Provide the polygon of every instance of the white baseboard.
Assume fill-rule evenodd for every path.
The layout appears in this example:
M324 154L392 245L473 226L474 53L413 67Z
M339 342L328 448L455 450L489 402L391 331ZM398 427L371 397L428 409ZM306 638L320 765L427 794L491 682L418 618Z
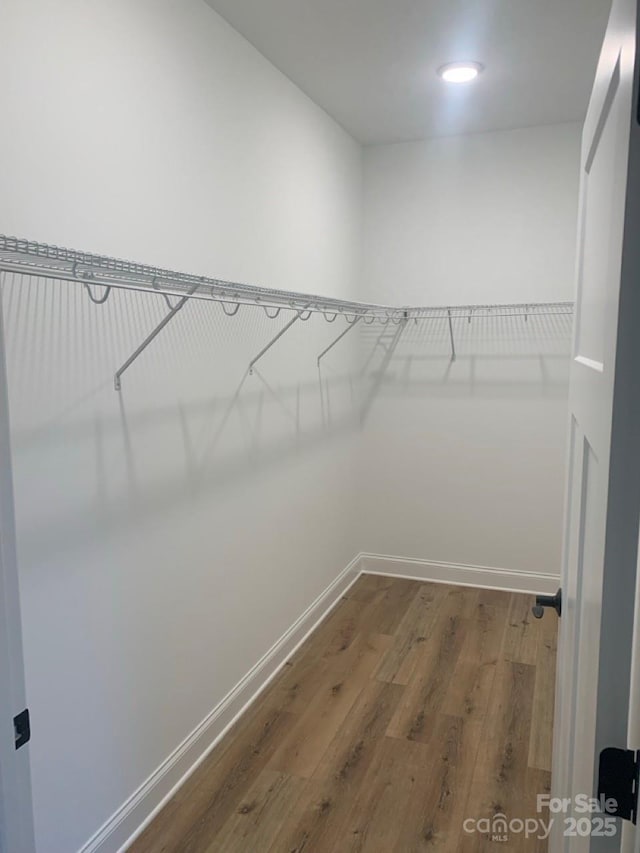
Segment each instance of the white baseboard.
M241 680L77 853L123 853L206 757L234 723L267 686L287 660L306 639L363 572L434 582L539 594L554 593L559 583L558 576L514 571L496 568L412 559L366 553L360 553L352 561Z
M115 813L103 825L78 853L123 853L153 818L206 757L234 723L267 686L290 657L335 605L360 575L358 555L320 595L256 664Z
M379 574L418 580L534 594L555 594L560 582L558 575L531 573L491 567L439 562L365 553L361 553L359 561L359 571L373 574Z

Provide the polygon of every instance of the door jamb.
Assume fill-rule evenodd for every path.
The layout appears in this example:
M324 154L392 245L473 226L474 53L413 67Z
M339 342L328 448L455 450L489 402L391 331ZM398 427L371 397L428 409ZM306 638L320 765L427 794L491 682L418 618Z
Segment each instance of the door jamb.
M24 667L16 543L13 480L9 429L10 425L2 304L2 284L0 281L0 852L5 853L19 850L23 853L35 853L35 845L28 745L16 750L13 718L26 707Z

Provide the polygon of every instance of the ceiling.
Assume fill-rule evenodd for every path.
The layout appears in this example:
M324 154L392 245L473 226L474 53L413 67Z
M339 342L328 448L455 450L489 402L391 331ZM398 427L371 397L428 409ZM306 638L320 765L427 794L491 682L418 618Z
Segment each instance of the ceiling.
M368 145L428 137L581 120L584 116L611 0L207 0L228 22L358 140ZM468 59L484 63L485 70L476 82L456 87L439 80L435 72L442 63Z

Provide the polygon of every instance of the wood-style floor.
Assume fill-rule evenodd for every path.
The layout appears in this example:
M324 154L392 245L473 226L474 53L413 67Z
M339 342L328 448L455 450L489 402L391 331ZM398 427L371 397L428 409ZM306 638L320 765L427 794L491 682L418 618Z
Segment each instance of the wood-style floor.
M536 817L536 793L549 791L557 619L552 611L539 621L531 616L532 596L363 575L262 695L131 847L134 853L314 853L412 853L416 851L545 851L546 842L514 834L506 841L493 840L486 834L464 832L463 820L504 813L510 818Z

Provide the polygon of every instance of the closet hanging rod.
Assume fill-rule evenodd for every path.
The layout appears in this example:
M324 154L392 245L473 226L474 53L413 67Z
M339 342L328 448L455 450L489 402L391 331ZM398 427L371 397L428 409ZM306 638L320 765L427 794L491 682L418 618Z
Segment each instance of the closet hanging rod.
M304 292L287 291L254 286L182 273L23 239L0 235L0 271L79 283L85 286L97 286L157 294L170 297L207 300L233 306L235 310L225 312L234 315L239 304L275 310L270 316L274 320L280 309L324 314L328 322L334 320L336 314L344 315L351 322L360 317L385 323L392 321L397 324L404 319L472 319L522 316L526 319L536 316L572 315L573 302L518 303L451 306L392 306L312 295ZM106 300L94 297L92 301L101 304Z

